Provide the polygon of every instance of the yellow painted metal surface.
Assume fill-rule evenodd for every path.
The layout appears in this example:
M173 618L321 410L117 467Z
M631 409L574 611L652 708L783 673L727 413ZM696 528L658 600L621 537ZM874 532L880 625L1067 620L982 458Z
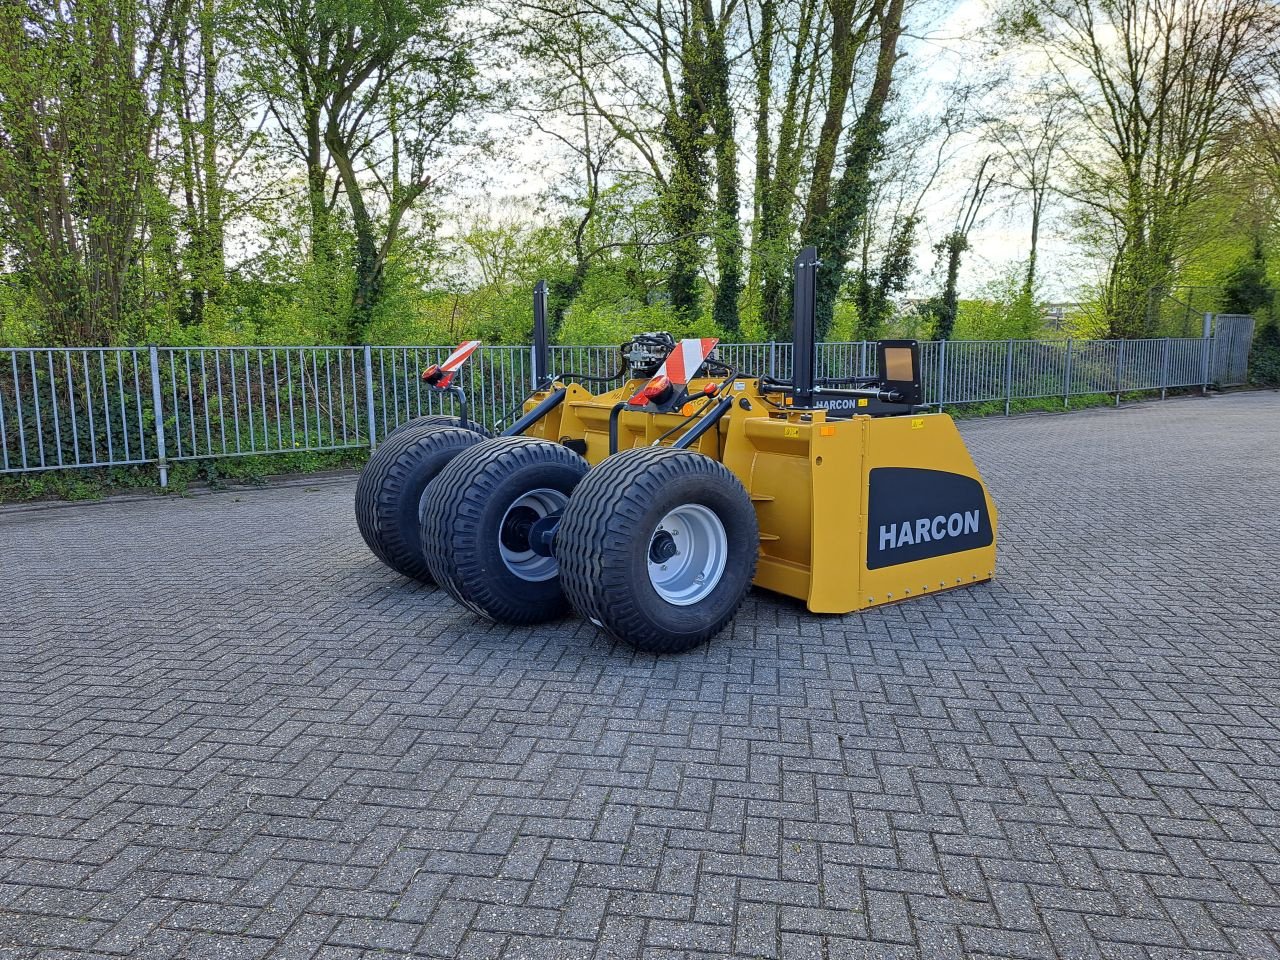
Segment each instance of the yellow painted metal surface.
M548 415L528 430L525 435L556 441L581 440L586 442L585 458L594 466L609 454L609 420L613 408L633 396L648 381L631 380L611 392L594 395L578 384L570 384L565 400ZM664 434L680 425L688 416L684 413L653 414L625 409L618 418L618 450L650 445ZM721 459L721 434L712 429L691 448L715 459ZM696 396L705 385L719 381L700 379L691 382L688 387L690 393ZM716 401L697 397L685 405L691 412ZM548 392L533 394L524 407L526 413L548 396ZM669 444L680 437L678 432L664 442Z
M864 475L876 467L912 467L945 471L981 482L981 477L952 419L944 414L932 414L921 417L864 418L866 435ZM862 569L857 609L989 580L995 572L998 511L983 483L982 492L991 526L991 542L988 546L874 570ZM877 532L870 529L865 512L861 518L860 557L867 557L867 540Z
M709 431L691 448L722 461L742 481L756 510L761 538L755 585L803 600L813 613L846 613L991 579L995 569L996 508L951 418L945 414L827 419L824 411L792 411L781 394L762 394L757 380L737 380L728 388L736 403L715 428ZM907 516L871 530L870 504L872 471L884 468L896 477L903 471L932 471L978 483L990 525L990 544L873 568L868 561L872 546L919 534L928 542L930 530L944 535L960 514ZM585 440L585 458L595 466L609 454L609 416L615 405L634 395L644 381L632 381L608 393L593 395L580 385L570 384L565 401L527 433L554 441ZM654 414L624 409L618 419L619 449L651 444L680 424L688 413ZM698 380L688 386L692 395L714 380ZM686 412L715 401L696 399L685 405ZM545 397L545 393L530 398L526 410ZM679 429L662 443L672 443L683 432Z

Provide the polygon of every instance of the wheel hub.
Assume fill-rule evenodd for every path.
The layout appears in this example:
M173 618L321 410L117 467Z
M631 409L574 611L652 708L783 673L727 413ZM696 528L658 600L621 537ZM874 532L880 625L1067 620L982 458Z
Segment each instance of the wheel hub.
M649 557L652 563L663 564L678 554L678 550L674 538L671 533L660 527L654 536L650 544Z
M504 565L513 575L530 582L540 582L552 579L558 574L558 563L545 546L549 526L553 528L568 500L568 496L560 491L549 488L539 488L521 495L506 510L498 531L498 547Z
M679 606L692 605L707 597L720 582L727 562L728 538L723 525L716 513L702 504L683 504L668 512L657 525L649 541L647 570L651 586L664 601Z
M514 552L523 552L530 549L530 531L539 518L538 511L528 505L512 506L504 517L500 533L500 542L506 548Z

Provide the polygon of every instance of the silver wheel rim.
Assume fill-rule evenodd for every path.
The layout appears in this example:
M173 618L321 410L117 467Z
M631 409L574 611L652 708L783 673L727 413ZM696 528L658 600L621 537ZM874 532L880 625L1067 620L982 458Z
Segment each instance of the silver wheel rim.
M660 520L650 538L647 568L650 582L656 592L664 601L677 606L693 605L708 596L719 583L726 566L728 549L727 535L720 519L711 509L700 504L684 504L673 509Z
M498 544L503 563L512 574L523 580L531 582L541 582L554 578L558 573L558 563L554 557L543 556L530 549L519 549L503 539L509 523L523 512L527 517L529 510L540 519L563 512L569 496L559 491L549 488L540 488L528 492L517 498L507 509L499 526Z

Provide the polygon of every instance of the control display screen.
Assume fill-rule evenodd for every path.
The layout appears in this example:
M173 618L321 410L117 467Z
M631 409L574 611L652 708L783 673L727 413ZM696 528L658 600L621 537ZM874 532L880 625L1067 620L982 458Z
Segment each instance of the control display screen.
M884 360L885 368L881 374L885 380L898 382L914 382L915 378L912 363L912 350L908 347L887 347L884 352Z

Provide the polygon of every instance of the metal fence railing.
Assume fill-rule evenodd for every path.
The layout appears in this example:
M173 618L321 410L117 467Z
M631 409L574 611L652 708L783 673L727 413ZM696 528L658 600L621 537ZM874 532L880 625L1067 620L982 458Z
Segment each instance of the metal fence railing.
M1218 314L1212 318L1211 325L1215 346L1212 359L1212 368L1208 378L1222 386L1232 386L1246 383L1248 378L1248 360L1255 329L1255 319L1252 315Z
M447 356L450 347L247 347L0 348L0 475L63 468L156 464L163 484L174 461L273 453L371 447L400 423L433 412L455 412L452 401L425 388L417 373ZM1120 394L1212 385L1229 374L1234 384L1243 381L1250 342L1235 329L1230 337L1089 341L941 341L921 344L925 401L933 406L1002 402L1007 413L1016 400L1096 394ZM490 426L509 418L532 387L532 355L525 346L486 346L477 351L462 373L472 417ZM721 344L718 355L744 373L786 377L791 374L791 343ZM816 369L819 377L866 376L875 373L875 344L870 342L819 343ZM618 371L618 349L604 346L556 346L550 351L552 372L606 376Z

